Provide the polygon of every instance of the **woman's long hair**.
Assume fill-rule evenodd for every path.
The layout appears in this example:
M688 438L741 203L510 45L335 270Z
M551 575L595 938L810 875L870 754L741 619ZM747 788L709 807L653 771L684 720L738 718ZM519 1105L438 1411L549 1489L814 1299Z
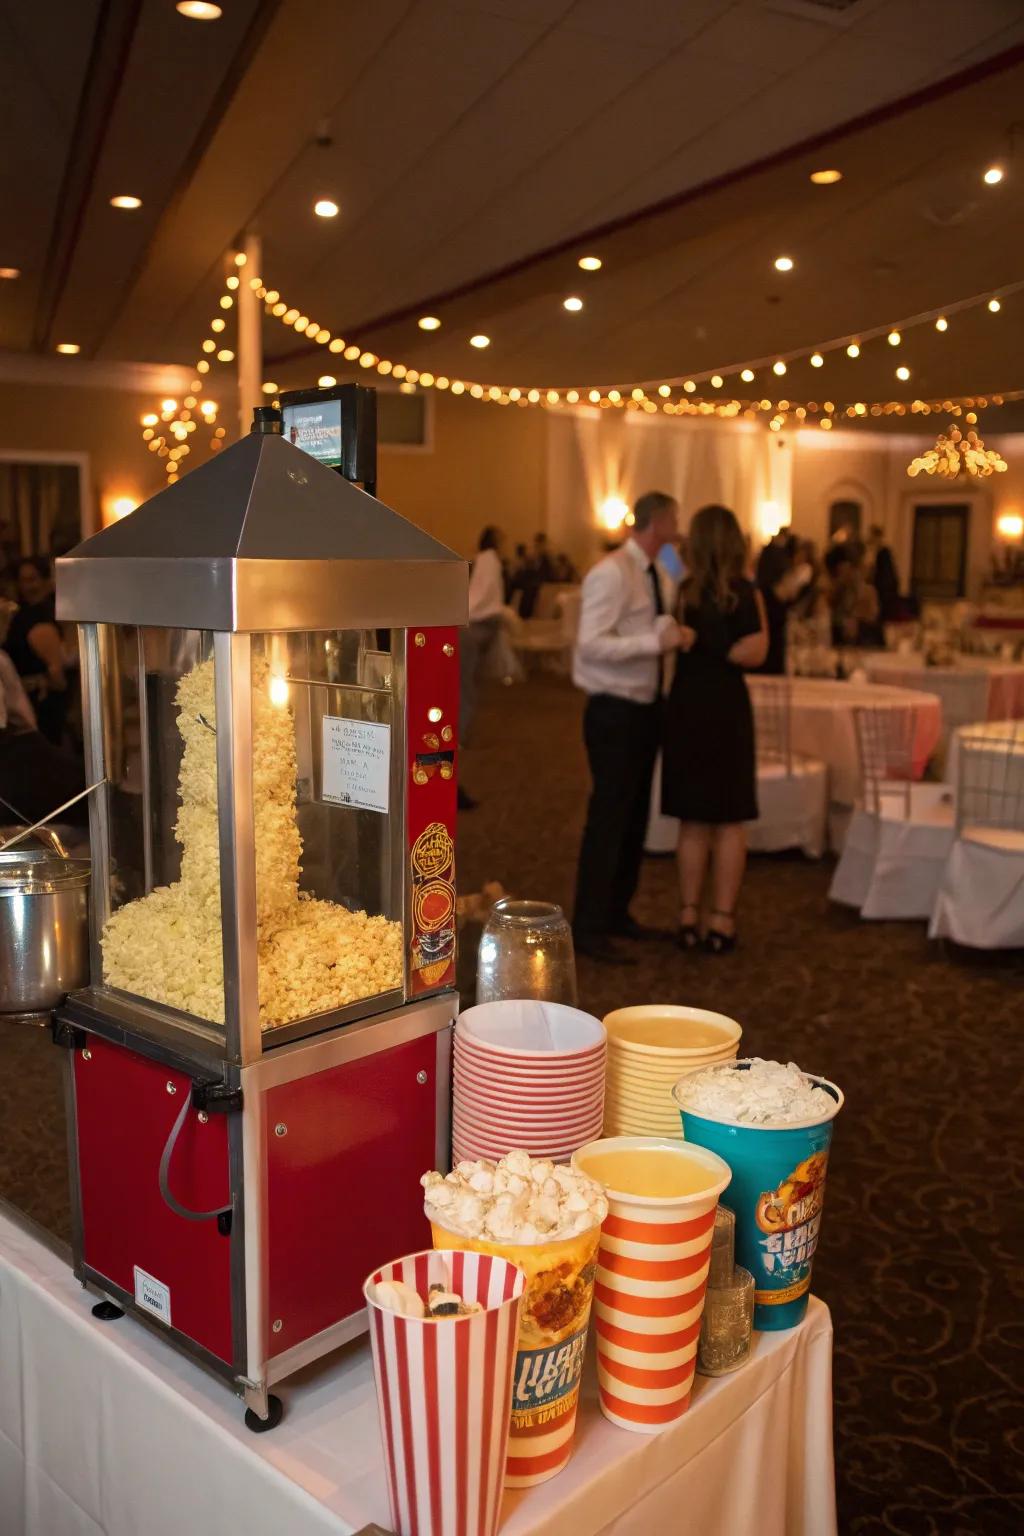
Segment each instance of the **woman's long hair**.
M707 598L718 610L729 611L735 606L736 598L732 588L733 582L743 574L747 555L745 539L733 511L713 503L698 510L693 517L688 532L689 575L686 584L687 594L695 604Z

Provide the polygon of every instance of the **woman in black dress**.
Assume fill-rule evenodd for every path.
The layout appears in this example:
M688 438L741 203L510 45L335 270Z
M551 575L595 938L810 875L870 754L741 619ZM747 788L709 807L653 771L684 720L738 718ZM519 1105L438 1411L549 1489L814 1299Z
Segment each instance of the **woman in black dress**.
M743 671L761 666L767 653L768 635L764 601L752 582L744 578L747 547L733 512L713 504L696 512L689 529L689 575L681 593L680 624L695 637L680 653L666 711L662 801L664 813L681 819L678 853L682 905L679 941L681 948L703 947L711 953L723 953L735 946L735 910L746 859L745 823L757 817L755 745L752 711ZM701 898L710 857L712 865L711 910L702 940L698 924Z

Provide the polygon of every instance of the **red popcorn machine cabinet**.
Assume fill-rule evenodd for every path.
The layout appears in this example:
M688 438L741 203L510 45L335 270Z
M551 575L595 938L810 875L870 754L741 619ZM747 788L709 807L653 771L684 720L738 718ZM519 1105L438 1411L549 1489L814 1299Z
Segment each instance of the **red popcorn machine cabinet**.
M455 769L459 687L457 628L467 620L465 562L340 474L284 439L276 412L251 434L58 561L58 617L80 624L88 783L104 781L92 798L91 985L66 999L53 1030L66 1055L76 1276L104 1297L96 1315L135 1314L224 1379L245 1399L250 1428L273 1427L281 1410L269 1387L365 1329L361 1282L378 1263L430 1244L418 1181L423 1169L448 1165L450 1028L455 1014Z

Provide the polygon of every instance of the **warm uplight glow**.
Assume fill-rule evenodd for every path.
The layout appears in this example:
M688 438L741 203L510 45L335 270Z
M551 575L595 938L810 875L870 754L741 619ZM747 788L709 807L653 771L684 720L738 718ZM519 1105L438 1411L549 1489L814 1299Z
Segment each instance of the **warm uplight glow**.
M21 276L20 269L13 267L0 267L0 280L15 280Z
M563 308L573 313L581 311L584 307L582 299L577 296L568 296L563 301Z
M794 269L794 260L789 256L785 255L781 255L775 258L774 263L775 269L781 272L788 272Z
M944 316L939 316L935 322L935 329L941 332L945 332L948 328L948 319Z
M618 532L625 525L630 509L625 500L617 496L609 496L602 501L598 510L598 525L609 532Z
M857 358L860 354L860 346L855 342L851 342L846 349L847 355L852 358Z
M745 368L741 372L740 376L743 381L748 383L753 381L755 377L754 371L749 368Z
M324 389L332 388L336 385L337 381L335 377L328 374L324 374L319 377L317 382L319 388Z
M56 345L56 351L61 354L70 355L77 355L80 351L80 345L75 343L65 342Z
M819 368L823 366L824 358L821 353L816 352L811 355L809 360L812 367Z
M837 169L830 168L816 170L810 173L810 180L817 185L829 185L837 183L842 179L843 173Z
M177 0L176 9L184 17L201 21L214 21L220 18L222 14L222 7L211 0Z
M314 205L314 213L321 218L332 218L338 215L339 206L333 201L329 199L319 199Z
M470 345L478 349L484 349L490 345L490 338L481 333L473 335L470 339Z
M999 165L993 165L986 170L983 177L985 184L990 185L995 185L1001 182L1004 176L1004 171Z
M442 322L438 317L431 315L426 315L419 318L417 323L420 329L427 331L437 331L441 326Z
M134 210L142 207L142 199L133 195L123 194L111 197L110 204L113 208L128 210Z
M773 365L773 373L778 376L782 376L786 374L787 368L785 361L777 360Z
M910 369L905 366L901 366L896 369L896 377L900 380L906 382L910 377Z
M889 332L887 337L888 343L892 346L899 346L902 340L901 333L895 329Z
M587 255L579 258L578 263L579 268L585 271L591 272L600 270L602 266L602 259L596 256L591 255Z
M113 499L109 504L110 521L119 521L134 511L138 505L138 501L134 497L122 496Z
M271 703L277 707L283 707L287 704L289 696L289 687L286 679L280 676L272 675L269 684L269 695Z
M996 524L996 529L999 536L1006 541L1018 541L1024 537L1024 516L1018 513L1009 512L1001 514L998 518Z
M1001 302L996 298L992 298L988 303L988 310L993 313L998 313L1001 308Z

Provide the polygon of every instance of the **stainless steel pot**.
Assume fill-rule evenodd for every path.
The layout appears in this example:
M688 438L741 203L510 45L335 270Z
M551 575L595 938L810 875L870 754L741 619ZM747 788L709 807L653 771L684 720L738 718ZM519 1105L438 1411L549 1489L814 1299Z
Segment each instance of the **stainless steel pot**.
M88 893L90 866L88 859L64 858L49 850L19 847L0 854L0 1014L40 1012L56 1007L68 992L87 984L89 975Z

